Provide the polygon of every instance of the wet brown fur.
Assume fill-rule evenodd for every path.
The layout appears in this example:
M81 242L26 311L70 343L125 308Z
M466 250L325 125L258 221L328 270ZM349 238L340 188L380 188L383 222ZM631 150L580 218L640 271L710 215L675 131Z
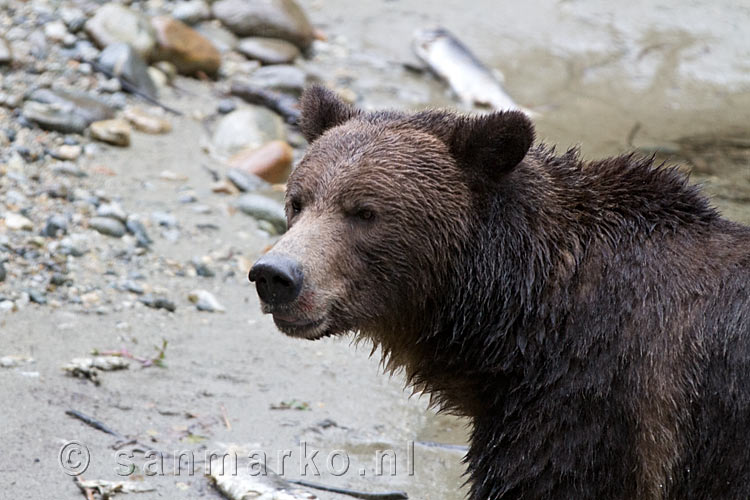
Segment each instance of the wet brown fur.
M750 499L750 447L746 445L750 414L750 229L723 219L679 171L630 155L585 164L574 149L560 156L543 145L533 146L533 125L519 112L506 112L471 118L441 111L406 114L394 112L366 113L353 109L322 88L313 88L303 97L303 131L313 145L289 181L287 199L290 230L273 250L297 258L305 271L304 299L281 312L325 316L325 324L313 332L285 331L291 335L312 338L354 330L382 349L389 368L404 369L411 385L430 394L441 408L473 418L473 437L467 458L472 499Z

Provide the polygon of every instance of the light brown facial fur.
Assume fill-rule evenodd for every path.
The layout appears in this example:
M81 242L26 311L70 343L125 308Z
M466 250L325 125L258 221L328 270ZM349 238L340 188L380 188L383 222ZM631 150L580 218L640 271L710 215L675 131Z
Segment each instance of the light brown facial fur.
M264 312L273 314L278 328L288 335L310 339L355 330L377 330L399 311L407 293L420 293L426 282L420 270L440 269L438 263L446 260L453 243L440 241L439 234L457 234L439 227L470 208L459 201L470 199L460 174L442 142L423 131L408 129L402 124L377 124L355 118L327 131L312 146L290 178L287 186L286 205L289 230L270 252L296 259L305 277L297 300L278 308L264 303Z

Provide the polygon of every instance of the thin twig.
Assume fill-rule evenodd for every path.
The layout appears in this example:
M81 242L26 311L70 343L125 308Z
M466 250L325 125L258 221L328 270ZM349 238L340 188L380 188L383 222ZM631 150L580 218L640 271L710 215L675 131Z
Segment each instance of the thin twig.
M94 61L81 58L77 58L78 62L90 64L92 68L108 77L117 79L120 83L122 89L145 100L150 103L160 107L165 110L178 116L183 116L182 112L171 107L165 104L141 90L133 83L128 79L120 75L115 74L98 63Z
M231 424L229 420L228 415L226 408L223 403L220 406L222 413L222 417L225 425L227 429L231 431Z
M78 419L90 426L101 431L114 436L119 439L126 439L123 435L112 429L102 422L94 418L73 409L70 409L65 412L68 415Z

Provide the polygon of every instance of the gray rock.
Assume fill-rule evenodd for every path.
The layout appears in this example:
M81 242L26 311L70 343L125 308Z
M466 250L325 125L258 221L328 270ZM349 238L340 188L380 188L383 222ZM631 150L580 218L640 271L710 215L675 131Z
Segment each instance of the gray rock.
M74 7L61 7L59 10L59 14L62 20L68 28L69 32L75 33L83 29L87 19L83 11Z
M108 119L114 117L114 110L109 106L96 97L84 93L60 90L42 89L38 89L29 96L28 100L56 106L58 108L66 112L79 117L86 121L87 124L97 121Z
M149 307L156 309L164 309L173 312L176 310L176 305L171 301L165 297L159 296L155 296L151 294L147 294L140 298L139 301Z
M73 51L76 56L85 60L92 60L97 58L99 51L89 40L78 40L75 45ZM79 65L79 71L85 74L90 74L92 70L91 66L87 63ZM86 71L82 69L86 67Z
M133 280L126 280L120 284L120 289L133 293L137 295L141 295L144 293L144 289L142 285Z
M44 228L42 232L43 235L49 237L53 238L59 235L63 235L67 233L67 220L63 215L55 214L50 216L47 220Z
M72 279L61 273L54 273L50 278L50 284L56 286L61 286L70 285L73 283Z
M217 112L221 114L227 114L237 109L237 103L232 99L221 99L217 105Z
M56 105L47 104L31 101L26 101L22 109L22 116L45 130L50 130L65 133L75 133L80 134L84 132L89 123L86 119Z
M215 22L204 22L199 24L194 27L197 31L211 42L222 53L230 51L236 47L238 40L236 36L231 32L224 28L219 24Z
M246 194L238 198L235 206L244 213L251 216L256 219L270 223L277 234L282 234L286 231L287 225L286 216L284 208L281 204L271 199L261 195L253 194Z
M7 40L0 35L0 64L8 64L13 61L13 57L11 47Z
M99 57L99 64L107 70L131 83L147 95L153 98L157 98L158 92L156 86L149 73L147 64L133 47L126 43L115 43L106 47L101 53Z
M72 234L64 238L60 242L59 250L62 255L69 255L75 257L80 257L88 252L88 237L84 234Z
M249 79L251 83L264 88L294 95L299 97L303 91L302 90L315 80L303 70L295 66L289 65L273 65L260 68L252 73Z
M107 217L115 219L123 223L127 222L127 214L123 208L119 204L115 202L109 203L104 203L100 205L97 209L97 216L102 217Z
M139 247L147 248L154 242L149 236L144 225L136 218L134 216L130 216L127 220L126 225L128 232L134 235L137 241Z
M280 117L268 109L258 106L247 106L232 112L222 117L218 123L212 137L212 142L217 153L221 155L229 156L247 148L257 148L272 140L285 139L286 133L284 123Z
M211 13L207 3L202 0L189 0L177 3L174 7L172 13L172 17L185 23L185 24L192 25L210 18Z
M240 36L259 36L284 39L293 43L304 50L312 43L314 36L313 28L303 10L292 0L270 0L258 1L236 0L220 0L212 4L212 14L233 32Z
M119 221L115 219L107 217L95 217L89 220L89 227L94 229L100 233L106 235L118 238L122 237L125 234L126 230L125 226Z
M155 45L154 33L149 21L143 16L117 3L109 3L102 6L96 11L95 15L86 22L85 29L91 38L100 48L104 48L114 43L123 42L130 44L141 56L147 59L153 50Z
M250 192L257 191L264 188L269 187L268 183L259 177L255 175L236 168L232 168L227 171L226 177L242 192Z
M56 174L80 178L86 177L87 173L81 169L78 165L72 162L68 161L61 161L57 162L50 167L51 171Z
M44 305L47 303L47 299L43 292L36 290L31 289L27 291L29 298L31 302L36 303L40 305Z
M7 272L3 262L0 261L0 282L6 281L5 280L7 276Z
M260 37L251 37L240 40L237 46L236 50L251 59L257 60L263 64L288 64L292 62L301 55L300 50L293 44L284 40Z
M204 262L198 258L194 258L191 262L198 276L211 278L215 276L215 272Z

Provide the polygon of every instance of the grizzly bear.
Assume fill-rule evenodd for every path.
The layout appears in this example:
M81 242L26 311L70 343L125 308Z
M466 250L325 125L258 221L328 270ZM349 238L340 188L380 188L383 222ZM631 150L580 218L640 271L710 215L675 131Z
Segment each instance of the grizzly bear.
M632 154L585 163L575 149L559 155L546 145L534 145L534 126L524 114L512 110L471 117L434 109L411 114L393 111L365 112L349 106L324 88L313 87L303 95L301 129L311 145L289 180L285 199L289 230L250 270L265 313L271 313L279 330L291 336L310 339L353 332L379 346L390 368L402 368L409 382L429 394L442 409L472 418L471 444L466 456L472 500L525 499L749 499L750 490L750 228L723 219L683 173Z

